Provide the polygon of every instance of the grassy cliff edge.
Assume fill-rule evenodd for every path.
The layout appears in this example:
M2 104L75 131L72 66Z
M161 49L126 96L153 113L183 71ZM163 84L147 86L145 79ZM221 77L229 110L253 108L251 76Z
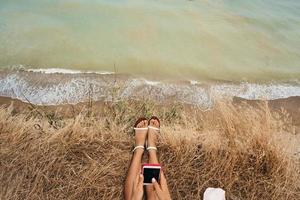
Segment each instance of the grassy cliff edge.
M299 158L295 153L295 148L299 147L299 136L289 115L283 110L279 113L271 111L267 102L258 103L254 106L242 103L237 105L230 102L217 102L213 109L204 112L198 108L172 104L167 106L157 104L152 102L121 101L114 103L102 103L97 105L92 102L79 106L70 106L67 114L65 108L50 109L27 104L25 109L17 109L17 105L1 106L0 112L0 199L123 199L123 183L130 161L133 138L132 125L139 116L147 116L156 115L160 117L162 122L162 129L158 145L160 161L164 168L173 199L200 199L206 187L220 187L225 190L227 199L300 199L300 171Z

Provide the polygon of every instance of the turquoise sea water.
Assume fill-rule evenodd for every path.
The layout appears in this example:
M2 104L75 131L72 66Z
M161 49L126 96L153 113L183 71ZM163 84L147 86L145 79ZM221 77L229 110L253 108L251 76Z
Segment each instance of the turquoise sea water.
M214 1L204 0L60 0L0 0L0 68L16 65L22 65L28 68L62 68L95 71L115 71L128 74L159 79L204 80L239 81L287 81L300 79L300 0L253 0L249 1L239 0L218 0Z

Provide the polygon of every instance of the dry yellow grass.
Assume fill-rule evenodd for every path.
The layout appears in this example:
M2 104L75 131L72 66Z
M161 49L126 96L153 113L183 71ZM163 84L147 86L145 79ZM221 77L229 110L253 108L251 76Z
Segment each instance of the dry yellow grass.
M293 127L288 117L283 117L270 112L267 103L252 107L246 105L234 106L230 103L217 103L213 110L205 112L195 108L185 108L178 105L165 107L148 102L125 102L109 103L99 106L102 108L88 107L68 118L64 117L58 112L35 109L26 110L16 113L13 105L7 108L0 108L0 199L123 199L123 183L130 161L133 138L131 126L139 116L148 116L155 114L161 118L163 126L159 144L159 157L165 171L173 199L200 199L206 187L222 187L226 192L227 199L300 199L299 170L299 160L292 155L278 138L280 134L292 134Z

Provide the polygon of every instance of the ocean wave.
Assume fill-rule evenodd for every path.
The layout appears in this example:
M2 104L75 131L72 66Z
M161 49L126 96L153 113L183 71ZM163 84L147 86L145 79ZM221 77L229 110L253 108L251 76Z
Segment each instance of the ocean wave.
M193 81L189 82L169 82L148 80L144 78L136 78L128 76L111 76L111 74L81 73L64 73L64 70L57 72L54 70L47 70L52 73L46 73L42 70L25 70L18 71L13 70L9 71L4 71L0 72L0 95L15 98L24 101L29 101L34 104L41 105L74 104L87 101L91 98L96 101L101 100L106 101L128 99L150 99L161 102L175 102L191 104L206 108L213 106L214 100L220 98L226 98L239 97L252 100L270 100L295 96L300 96L300 86L299 82L289 83L270 83L266 84L250 83L224 83L220 82L210 83L205 83Z

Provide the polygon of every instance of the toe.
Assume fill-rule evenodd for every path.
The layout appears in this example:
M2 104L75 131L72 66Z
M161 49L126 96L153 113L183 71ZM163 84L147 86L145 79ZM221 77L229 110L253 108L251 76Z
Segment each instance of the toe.
M158 120L154 119L153 118L150 122L151 126L158 127L159 127L159 123Z
M148 121L145 120L141 121L138 125L137 123L137 128L141 128L146 127L146 122Z
M156 126L156 122L155 124L156 120L153 119L152 122L152 126Z

